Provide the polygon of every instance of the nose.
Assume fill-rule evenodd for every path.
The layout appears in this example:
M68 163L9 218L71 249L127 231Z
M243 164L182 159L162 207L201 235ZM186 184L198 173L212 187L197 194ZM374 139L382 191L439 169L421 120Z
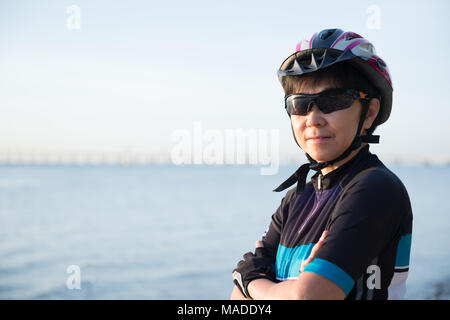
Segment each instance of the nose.
M319 109L315 103L312 103L309 107L308 114L307 112L306 119L306 126L310 127L319 126L323 126L327 123L326 122L323 112Z

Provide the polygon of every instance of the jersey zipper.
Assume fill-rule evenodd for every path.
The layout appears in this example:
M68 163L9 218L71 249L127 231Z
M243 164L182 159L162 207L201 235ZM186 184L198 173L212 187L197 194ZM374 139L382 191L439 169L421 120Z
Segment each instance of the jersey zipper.
M303 222L298 231L298 233L301 233L303 229L307 224L312 217L313 216L316 214L316 209L318 208L319 204L319 199L322 195L322 179L323 177L321 173L319 173L317 181L318 191L320 191L320 193L315 192L316 196L316 197L314 205L310 213L307 217L305 222Z
M318 177L318 190L322 191L322 177L323 177L321 173L320 173Z

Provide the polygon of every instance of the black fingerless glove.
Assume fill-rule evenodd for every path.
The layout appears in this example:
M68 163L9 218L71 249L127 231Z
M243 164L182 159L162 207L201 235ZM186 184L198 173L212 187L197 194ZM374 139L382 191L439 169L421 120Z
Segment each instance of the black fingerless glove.
M244 259L238 262L237 268L233 270L232 276L234 282L239 289L246 298L252 298L248 292L247 288L250 281L257 279L265 278L274 281L275 279L275 271L271 261L267 257L264 246L260 248L256 248L255 253L249 252L243 255Z

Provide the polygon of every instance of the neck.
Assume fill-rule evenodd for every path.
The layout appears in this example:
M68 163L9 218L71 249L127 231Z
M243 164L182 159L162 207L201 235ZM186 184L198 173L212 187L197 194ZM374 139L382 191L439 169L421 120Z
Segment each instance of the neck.
M366 143L362 143L361 146L354 150L345 158L338 162L326 167L322 169L321 170L321 174L324 175L328 174L329 173L338 168L350 160L355 156L356 156L359 151L365 146L368 144Z

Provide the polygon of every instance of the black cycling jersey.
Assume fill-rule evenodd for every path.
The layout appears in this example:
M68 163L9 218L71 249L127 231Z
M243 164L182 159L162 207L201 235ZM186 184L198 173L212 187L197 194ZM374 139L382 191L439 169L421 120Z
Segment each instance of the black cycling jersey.
M346 299L398 299L404 297L409 264L412 229L412 214L410 202L406 189L398 177L385 167L376 155L370 153L368 144L360 150L356 156L342 166L323 176L319 172L314 175L301 194L296 195L296 188L290 189L282 200L280 206L274 214L269 228L263 239L265 248L268 248L275 265L277 279L281 281L298 277L302 261L308 257L314 244L317 243L324 229L329 232L313 261L306 266L303 272L313 272L334 281L346 293Z

